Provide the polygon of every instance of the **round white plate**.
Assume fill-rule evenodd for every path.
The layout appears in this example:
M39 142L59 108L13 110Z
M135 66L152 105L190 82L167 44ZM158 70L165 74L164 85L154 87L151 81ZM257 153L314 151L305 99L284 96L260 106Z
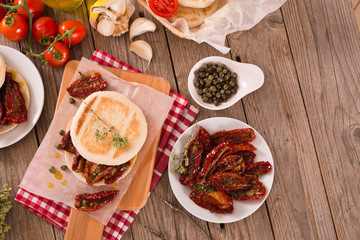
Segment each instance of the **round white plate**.
M171 169L175 168L179 161L174 161L172 157L176 154L179 155L184 151L184 147L190 136L195 131L195 123L183 133L175 144L170 157L168 169L169 179L172 190L180 204L189 212L200 219L210 222L217 223L228 223L238 221L247 217L257 210L261 206L268 196L272 186L274 177L274 164L270 150L267 144L261 135L254 129L256 137L252 143L258 150L254 151L256 154L255 162L264 161L269 161L272 166L272 170L268 173L264 175L259 179L264 185L266 189L266 194L262 199L243 201L234 201L234 211L230 214L224 214L212 213L208 210L200 207L193 202L189 197L191 190L189 186L185 186L180 183L178 173L171 173ZM211 134L217 131L224 130L229 130L241 128L250 128L252 127L243 122L236 119L221 117L216 117L203 120L197 123L198 126L202 126L204 128Z
M29 88L30 98L30 105L28 111L28 119L26 122L19 124L12 130L6 133L0 134L0 148L3 148L15 143L20 140L28 134L35 125L39 118L41 114L43 108L44 100L44 89L42 79L35 65L31 61L31 60L19 51L9 47L0 45L0 54L5 58L5 63L17 71L25 80Z

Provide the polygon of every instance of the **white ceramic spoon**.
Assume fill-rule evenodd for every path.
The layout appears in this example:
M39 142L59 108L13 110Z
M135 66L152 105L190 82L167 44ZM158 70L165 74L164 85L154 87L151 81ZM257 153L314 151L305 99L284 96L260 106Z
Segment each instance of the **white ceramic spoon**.
M213 110L220 110L225 109L231 106L248 94L258 89L263 85L264 81L264 75L262 70L258 66L251 64L237 62L223 57L212 56L203 59L196 63L190 71L188 78L188 87L191 95L194 100L201 106L208 109ZM204 102L198 92L194 84L195 77L194 72L205 66L210 63L213 64L225 64L230 71L237 73L238 86L239 86L237 93L225 102L220 103L218 107L213 104Z

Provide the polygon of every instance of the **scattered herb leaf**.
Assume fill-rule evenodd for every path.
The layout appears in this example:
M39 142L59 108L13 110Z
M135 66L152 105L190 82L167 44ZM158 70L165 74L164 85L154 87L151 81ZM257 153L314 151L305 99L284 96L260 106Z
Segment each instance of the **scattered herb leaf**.
M69 98L69 103L71 104L75 104L75 102L76 102L74 98Z
M60 170L66 171L68 167L66 165L62 165L60 168L62 169Z
M50 173L55 173L56 170L54 166L52 166L49 170Z
M60 130L59 133L61 136L65 136L66 132L64 130Z

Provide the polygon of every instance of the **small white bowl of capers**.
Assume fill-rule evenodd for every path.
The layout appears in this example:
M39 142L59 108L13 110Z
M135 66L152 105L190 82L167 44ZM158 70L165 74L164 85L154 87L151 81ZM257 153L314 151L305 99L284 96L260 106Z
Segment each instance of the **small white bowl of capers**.
M262 71L258 66L251 64L237 62L223 57L212 56L203 59L196 63L189 73L188 80L188 85L189 91L193 99L202 107L212 110L221 110L230 107L243 97L261 87L264 82L264 75Z

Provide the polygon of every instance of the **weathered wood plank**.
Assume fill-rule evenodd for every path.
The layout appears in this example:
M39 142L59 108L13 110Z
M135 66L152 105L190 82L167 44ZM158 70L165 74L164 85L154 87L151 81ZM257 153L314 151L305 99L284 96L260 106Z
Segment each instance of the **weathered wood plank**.
M320 165L337 234L340 239L357 239L360 235L360 229L356 226L360 225L360 204L358 200L360 196L359 159L359 125L360 121L359 112L360 103L359 99L360 53L360 35L354 19L349 1L290 1L283 7L283 11L296 68L306 107ZM296 31L299 27L303 31Z
M313 143L311 139L311 133L307 121L306 112L297 80L297 76L292 58L280 10L268 15L265 19L252 29L246 32L233 34L229 38L229 43L235 54L239 56L243 62L253 63L261 67L265 74L265 83L261 89L244 98L244 106L249 124L256 128L264 137L272 150L275 164L275 179L272 191L267 201L275 238L284 239L334 239L336 235L332 224L331 217Z

